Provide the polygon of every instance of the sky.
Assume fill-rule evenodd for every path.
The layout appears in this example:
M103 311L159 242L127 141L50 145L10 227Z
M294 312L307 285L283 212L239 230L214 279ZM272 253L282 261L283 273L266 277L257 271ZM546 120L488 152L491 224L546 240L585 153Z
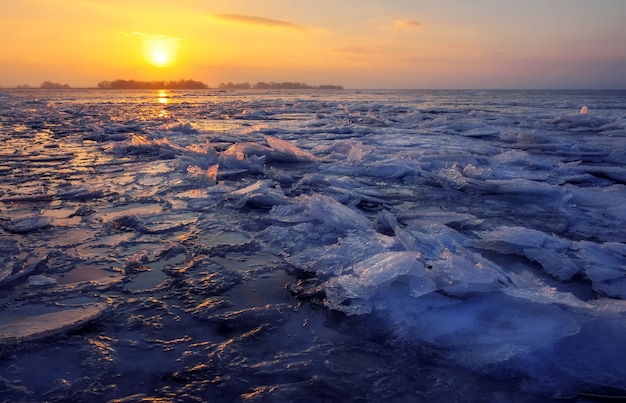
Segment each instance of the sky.
M380 0L228 0L0 0L0 87L11 87L26 84L37 87L46 80L78 87L95 87L100 81L117 79L158 80L195 79L214 87L223 82L296 81L312 85L333 84L356 89L418 89L422 88L481 89L541 88L560 89L626 89L626 0Z

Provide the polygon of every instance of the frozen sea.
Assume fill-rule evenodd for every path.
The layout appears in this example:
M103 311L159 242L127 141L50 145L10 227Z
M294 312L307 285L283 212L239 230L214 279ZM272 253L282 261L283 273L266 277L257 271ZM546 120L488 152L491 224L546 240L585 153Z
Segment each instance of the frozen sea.
M626 91L226 91L0 90L0 401L223 402L246 401L275 402L592 401L626 396Z

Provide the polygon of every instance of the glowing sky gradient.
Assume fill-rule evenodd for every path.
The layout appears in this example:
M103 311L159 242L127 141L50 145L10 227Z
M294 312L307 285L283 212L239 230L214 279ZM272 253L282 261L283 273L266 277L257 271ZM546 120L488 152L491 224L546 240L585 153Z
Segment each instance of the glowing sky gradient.
M26 83L35 86L46 80L68 84L74 87L94 87L99 81L117 79L162 80L195 79L216 87L220 82L299 81L313 85L340 84L347 88L579 88L626 89L626 0L456 0L325 0L305 1L283 0L236 0L222 1L200 0L0 0L0 85L6 88ZM166 42L175 50L176 60L165 60L165 54L146 56L147 40Z

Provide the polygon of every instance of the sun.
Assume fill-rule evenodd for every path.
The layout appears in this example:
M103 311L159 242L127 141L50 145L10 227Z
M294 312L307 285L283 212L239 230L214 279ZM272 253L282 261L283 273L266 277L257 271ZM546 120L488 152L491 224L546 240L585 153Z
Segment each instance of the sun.
M166 66L169 62L170 64L170 57L165 52L161 51L155 51L152 55L152 63L157 66L161 67L162 66Z
M161 36L151 36L143 38L143 54L146 61L153 66L163 68L175 65L180 45L180 41L178 39Z

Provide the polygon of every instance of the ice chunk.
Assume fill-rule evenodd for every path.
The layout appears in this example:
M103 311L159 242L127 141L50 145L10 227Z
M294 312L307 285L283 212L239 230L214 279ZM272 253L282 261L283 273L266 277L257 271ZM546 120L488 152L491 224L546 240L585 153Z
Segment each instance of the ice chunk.
M253 172L263 172L267 156L271 151L268 147L262 146L255 143L251 143L247 144L237 143L225 151L219 154L218 159L219 166L230 170L237 169L244 169Z
M341 230L356 229L368 229L373 227L373 223L363 215L352 209L338 202L332 198L324 195L312 195L310 196L301 196L298 201L305 206L305 211L312 216L330 226Z
M404 217L416 218L416 222L433 222L439 224L449 224L454 223L458 225L478 225L484 221L471 214L437 209L432 209L430 210L424 209L417 213L410 215L404 215ZM406 223L411 225L411 222Z
M508 288L504 290L504 293L514 297L526 299L535 303L548 304L557 304L572 309L572 308L589 310L593 309L591 305L579 299L570 292L564 292L558 291L555 287L543 286L536 288Z
M593 309L591 304L580 299L571 292L565 291L559 291L556 287L548 285L544 281L531 271L522 269L518 272L513 272L509 275L516 286L503 289L504 293L513 297L526 299L535 303L544 304L556 304L566 307L571 310L577 309L586 310L586 313Z
M497 188L490 182L472 177L473 170L471 168L466 172L457 167L455 163L452 167L439 169L432 178L440 184L440 186L445 189L453 189L460 190L472 193L490 193L497 192Z
M360 297L366 299L370 297L380 288L404 275L409 275L419 277L425 277L424 266L416 259L421 255L417 252L384 252L376 255L368 259L358 263L348 270L352 274L343 274L337 278L337 283L343 287L348 297L353 298ZM427 292L435 290L434 283L430 282L432 288Z
M568 129L572 131L584 131L601 126L607 123L607 122L598 117L588 113L588 110L583 107L579 111L579 113L563 115L554 119L550 122L562 128ZM582 113L583 109L585 113Z
M581 241L576 243L576 254L585 262L584 267L584 271L587 277L592 281L594 289L614 298L626 299L626 244L615 242L607 242L599 244L588 241Z
M377 214L377 221L382 227L385 231L393 231L394 228L398 226L398 222L395 215L389 211L385 209L386 210L380 210Z
M540 264L545 272L561 280L569 280L581 270L576 263L565 253L551 249L547 247L541 248L524 248L523 253L526 257Z
M66 190L60 188L56 196L62 199L84 201L88 200L102 197L105 193L105 188L100 185L89 184L91 185L83 185L72 187Z
M4 250L0 249L0 285L8 284L41 268L45 263L45 258L41 252L35 251L30 252L15 250ZM10 247L14 247L14 244L10 244Z
M281 161L291 162L295 162L316 161L318 157L300 148L291 142L271 136L266 136L266 140L268 144L275 152L272 157L273 159Z
M560 186L556 186L542 181L535 180L531 180L524 178L518 178L516 179L493 179L485 180L481 187L486 192L493 193L531 195L536 197L543 196L549 196L557 199L565 196L565 192Z
M219 164L214 164L207 169L206 174L207 177L209 181L213 184L217 183L217 179L219 170Z
M225 151L220 154L220 157L236 158L238 160L243 161L245 157L253 155L260 156L270 157L274 151L272 149L266 146L253 142L243 142L241 143L236 143L232 145Z
M274 207L270 213L271 217L278 221L295 223L316 220L320 221L326 225L339 233L355 229L360 229L364 230L373 228L373 223L358 212L340 203L331 197L322 195L303 195L293 199L289 205Z
M287 223L297 223L309 221L313 219L313 217L305 212L305 209L303 205L295 203L290 204L285 204L277 205L273 206L270 212L270 217L274 220Z
M143 155L145 154L155 156L162 158L174 158L176 154L176 150L171 146L168 140L164 138L160 139L152 139L144 135L131 134L128 140L117 142L113 144L109 144L104 147L106 152L118 155L122 154L139 155Z
M407 160L394 157L390 159L386 159L366 164L364 174L376 178L397 178L405 176L405 175L419 171L419 168L414 161Z
M90 304L81 307L51 307L35 305L21 307L18 311L4 312L0 312L0 345L9 345L22 342L51 336L78 328L97 318L105 312L107 305L102 303Z
M394 251L400 251L400 246L393 237L378 233L371 229L367 230L357 229L342 231L315 221L309 221L300 223L287 227L280 225L272 225L262 232L262 238L268 242L279 246L284 252L284 258L291 264L301 270L315 273L321 278L338 275L348 268L379 253Z
M572 242L534 229L516 226L503 226L491 231L480 231L476 233L481 240L469 240L465 242L466 245L495 251L502 254L516 254L527 258L540 264L547 273L562 280L569 280L579 272L579 268L569 255Z
M347 162L351 164L361 164L369 160L371 155L375 155L375 147L371 146L366 146L360 141L352 144L347 154Z
M236 206L238 207L242 207L246 204L254 206L270 208L276 205L285 204L289 203L289 200L279 188L273 187L273 181L265 180L259 180L253 184L230 193L229 198L234 198L238 199Z
M51 277L44 275L33 275L28 278L28 285L31 286L40 286L44 287L46 286L55 285L57 282L57 280Z
M152 234L165 233L177 230L197 221L197 217L189 214L166 215L158 214L123 214L111 220L111 224L114 228L128 230L135 230L139 232Z
M420 167L416 161L405 155L394 155L390 156L379 152L376 146L370 145L365 145L359 141L341 142L332 148L332 153L330 158L338 160L338 165L345 167L343 172L349 172L355 175L364 175L377 178L395 178L419 171Z
M466 130L462 130L459 134L463 136L470 137L479 137L496 136L499 134L499 130L495 128L488 125L483 125Z
M23 234L27 233L34 232L47 227L52 224L54 220L52 217L38 215L34 216L30 216L8 220L2 224L3 229L8 232L18 234Z
M548 235L540 231L523 227L500 227L494 230L477 232L477 235L481 238L483 246L491 246L495 250L505 253L508 251L517 251L527 247L541 247L548 236Z
M11 203L30 202L34 203L39 202L49 202L53 200L54 196L49 194L43 193L36 193L32 194L23 194L5 197L0 200L5 203Z
M622 185L614 185L606 187L589 187L585 188L568 185L568 190L572 196L569 200L570 204L605 208L623 205L626 198L626 186Z
M190 122L178 121L171 123L165 124L160 127L161 130L170 131L181 132L187 134L194 134L198 132L198 131Z
M392 283L400 281L408 284L410 295L417 297L437 290L435 283L427 277L424 266L417 259L420 253L414 252L383 252L375 255L345 270L343 274L328 280L324 286L327 298L325 303L329 308L342 311L347 314L360 314L370 312L379 297L384 298L383 293Z
M199 166L195 165L189 165L186 170L188 176L195 182L201 183L205 183L213 185L216 183L219 168L219 164L216 164L209 167L206 171Z
M497 265L485 258L467 249L463 245L466 241L466 237L458 232L440 223L434 222L424 222L419 226L415 223L413 227L403 228L396 227L395 232L397 238L407 250L418 251L422 253L420 259L429 270L429 276L437 284L439 288L449 293L456 294L493 290L512 284L505 272Z

